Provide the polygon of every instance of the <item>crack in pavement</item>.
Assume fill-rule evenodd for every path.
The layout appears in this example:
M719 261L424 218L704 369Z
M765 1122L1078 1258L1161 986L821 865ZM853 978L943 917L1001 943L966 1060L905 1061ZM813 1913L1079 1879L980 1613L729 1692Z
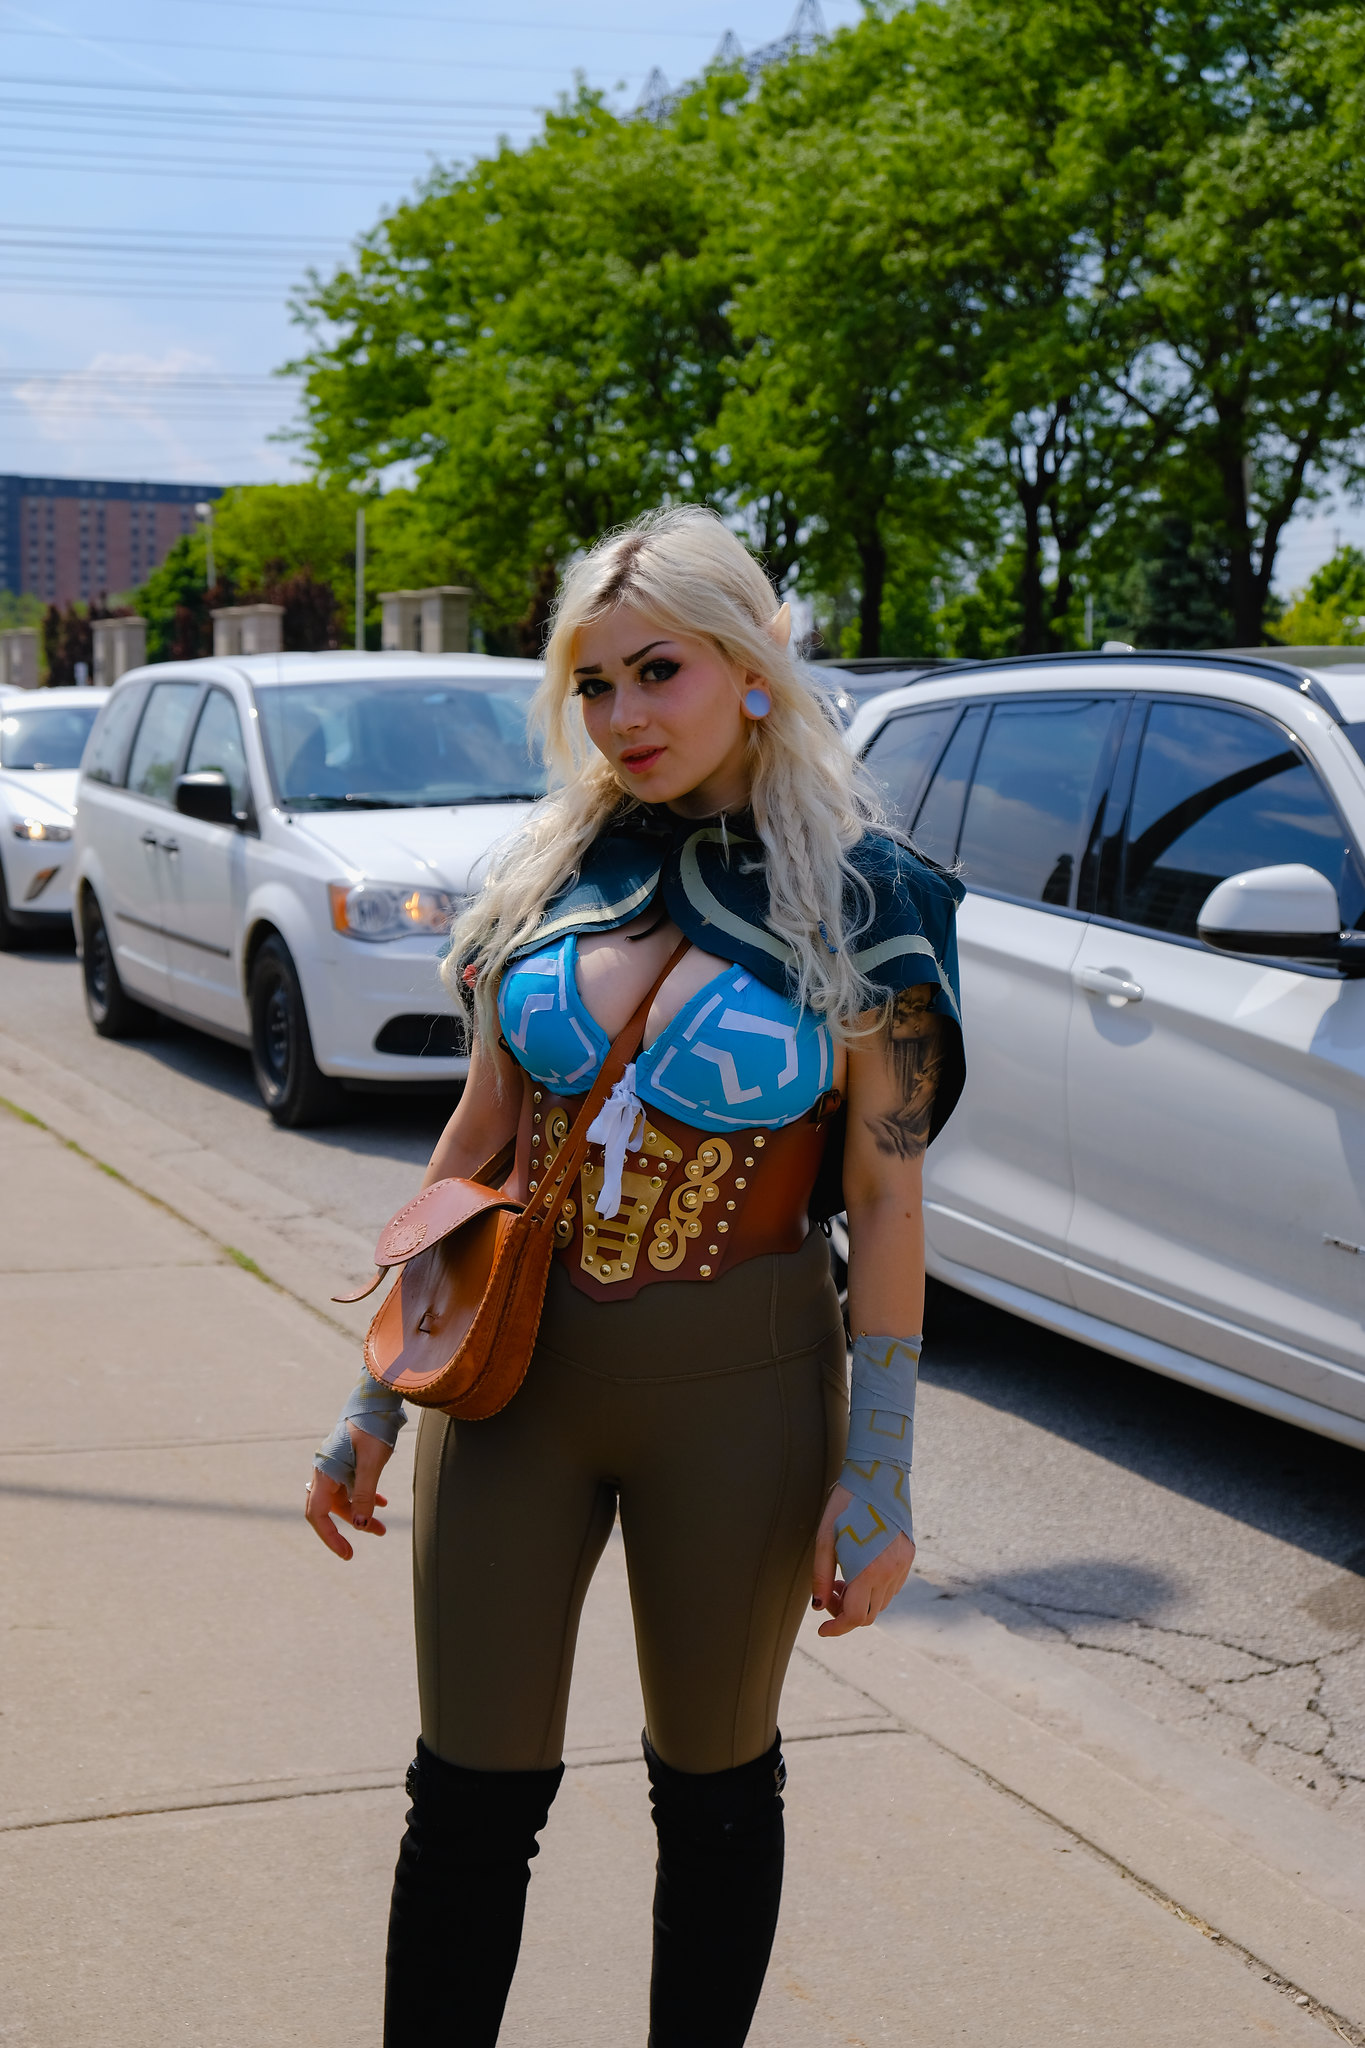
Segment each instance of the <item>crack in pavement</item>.
M1311 1657L1281 1657L1212 1631L1165 1625L1095 1607L1071 1607L1000 1592L939 1554L935 1558L935 1576L972 1597L1018 1633L1042 1627L1085 1661L1103 1657L1111 1675L1117 1666L1144 1667L1178 1690L1181 1722L1210 1737L1222 1748L1313 1795L1317 1803L1332 1806L1365 1785L1365 1739L1356 1727L1340 1728L1325 1693L1331 1678L1365 1647L1365 1634ZM1198 1670L1200 1659L1174 1654L1184 1646L1213 1653L1215 1668ZM1343 1810L1365 1819L1365 1804L1352 1797ZM1358 1714L1359 1686L1346 1696Z

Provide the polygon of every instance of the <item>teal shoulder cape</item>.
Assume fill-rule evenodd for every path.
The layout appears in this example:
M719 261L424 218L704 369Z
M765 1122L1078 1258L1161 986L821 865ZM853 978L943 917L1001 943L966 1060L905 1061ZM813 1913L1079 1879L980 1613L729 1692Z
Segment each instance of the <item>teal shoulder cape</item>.
M637 806L608 825L585 855L577 871L548 905L535 934L517 953L520 958L567 934L609 931L637 917L657 896L673 922L698 948L733 962L779 993L794 993L793 953L767 923L768 895L764 850L747 812L707 821L685 820L661 806ZM883 1001L921 983L934 989L930 1008L945 1019L945 1061L933 1118L933 1136L942 1127L961 1093L964 1077L955 915L965 890L957 880L884 833L870 829L847 855L858 882L849 886L844 908L853 961Z

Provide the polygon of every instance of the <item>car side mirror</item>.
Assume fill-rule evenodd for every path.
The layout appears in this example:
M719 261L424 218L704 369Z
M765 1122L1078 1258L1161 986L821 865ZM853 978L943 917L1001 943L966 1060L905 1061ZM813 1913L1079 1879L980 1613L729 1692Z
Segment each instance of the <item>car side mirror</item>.
M1336 889L1321 873L1305 864L1294 863L1249 870L1224 880L1212 890L1197 915L1198 936L1210 948L1239 954L1313 962L1335 966L1349 976L1365 976L1365 934L1343 931Z
M237 823L231 788L225 775L219 770L207 770L180 776L176 782L174 796L176 810L183 815L208 823L230 827Z

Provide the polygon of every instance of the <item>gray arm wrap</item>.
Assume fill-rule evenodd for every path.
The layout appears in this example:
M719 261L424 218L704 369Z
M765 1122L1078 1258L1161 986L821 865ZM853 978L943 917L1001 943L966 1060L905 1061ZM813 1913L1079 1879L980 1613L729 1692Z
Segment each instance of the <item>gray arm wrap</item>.
M855 1496L835 1527L836 1554L845 1581L850 1581L902 1532L913 1541L910 1483L915 1396L922 1337L859 1336L853 1350L849 1442L839 1482Z
M363 1372L360 1380L351 1392L332 1432L315 1452L314 1463L317 1470L349 1490L354 1483L355 1473L354 1449L347 1426L348 1422L383 1442L391 1449L407 1419L401 1397L381 1385L367 1372Z

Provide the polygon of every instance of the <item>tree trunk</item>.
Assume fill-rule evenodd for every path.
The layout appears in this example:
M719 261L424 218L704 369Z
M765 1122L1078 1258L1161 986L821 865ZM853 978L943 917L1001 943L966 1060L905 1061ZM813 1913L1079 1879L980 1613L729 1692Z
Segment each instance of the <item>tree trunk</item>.
M1018 487L1024 518L1024 559L1021 574L1022 631L1020 653L1031 654L1049 651L1045 616L1041 538L1042 492L1021 476Z
M875 656L880 652L881 616L886 577L887 555L880 533L875 532L859 542L858 550L861 570L860 623L859 655L866 657Z
M1216 457L1222 493L1224 521L1229 551L1229 610L1231 614L1233 644L1242 647L1259 647L1263 636L1264 593L1252 562L1252 538L1249 524L1248 455L1246 447L1245 421L1240 407L1219 408Z

